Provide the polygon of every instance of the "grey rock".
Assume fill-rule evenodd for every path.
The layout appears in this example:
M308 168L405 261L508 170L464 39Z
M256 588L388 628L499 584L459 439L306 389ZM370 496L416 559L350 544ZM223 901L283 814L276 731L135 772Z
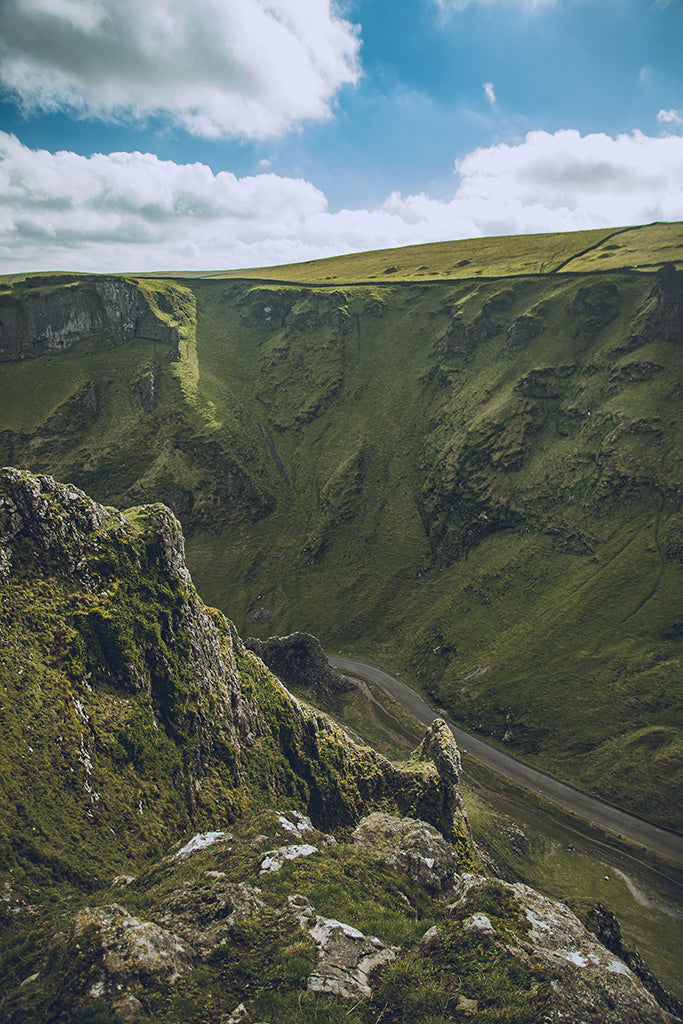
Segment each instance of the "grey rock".
M250 638L245 641L245 646L259 656L273 673L287 685L299 686L326 700L353 689L353 684L344 676L330 665L319 641L308 633L296 632L284 637L271 637L265 640Z
M622 960L604 947L581 923L568 907L544 896L522 883L509 884L498 881L516 902L519 909L516 930L507 932L504 937L497 933L488 936L530 967L541 962L549 969L552 977L551 992L552 1010L546 1019L549 1024L584 1024L589 1020L598 1020L603 1024L663 1024L674 1020L656 1001ZM454 910L465 905L487 881L480 876L466 875L459 878L456 901L450 906ZM484 914L473 914L464 924L466 928L476 917L485 918Z
M250 917L266 908L260 897L261 889L244 882L234 883L216 879L206 884L177 889L162 902L154 916L156 921L165 927L171 929L193 948L199 954L203 956L228 939L235 924Z
M374 969L393 960L399 950L395 947L388 947L377 938L365 936L361 931L347 924L317 915L313 906L307 898L299 894L288 897L288 908L298 921L300 927L312 937L318 949L319 962L308 978L307 986L309 991L336 995L347 999L370 998L373 993L368 979Z
M434 893L448 892L453 889L458 866L458 857L454 848L432 827L424 822L409 818L399 818L380 812L374 812L362 820L353 834L353 842L361 848L367 850L383 862L393 867L405 870L413 879Z
M308 979L308 991L337 995L347 999L368 998L373 994L368 978L375 968L391 961L396 955L396 950L386 946L376 937L367 937L357 929L335 920L317 916L310 933L318 946L320 961Z
M179 936L151 922L133 917L119 904L84 909L75 916L70 945L73 961L90 998L119 995L123 989L150 983L172 984L193 967L194 950ZM88 952L81 965L79 954L85 946Z

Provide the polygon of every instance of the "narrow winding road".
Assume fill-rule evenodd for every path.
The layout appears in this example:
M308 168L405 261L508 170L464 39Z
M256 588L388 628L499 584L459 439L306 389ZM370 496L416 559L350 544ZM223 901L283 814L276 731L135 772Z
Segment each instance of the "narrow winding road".
M521 786L543 797L595 825L648 850L667 858L679 867L683 867L683 837L658 827L581 792L487 744L480 738L449 724L452 733L460 749L478 761ZM385 690L419 721L428 726L439 715L416 692L395 676L375 666L341 656L328 657L330 664L339 670L377 684Z

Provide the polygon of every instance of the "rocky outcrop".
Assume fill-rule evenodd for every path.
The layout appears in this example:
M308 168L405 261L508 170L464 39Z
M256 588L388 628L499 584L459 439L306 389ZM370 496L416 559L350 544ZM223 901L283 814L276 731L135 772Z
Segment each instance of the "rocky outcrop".
M662 1007L676 1017L683 1019L683 1004L668 991L646 966L641 955L636 951L626 949L623 944L619 919L600 902L586 916L586 926L607 949L623 961Z
M339 695L352 689L353 685L348 679L330 665L319 641L308 633L297 632L286 637L271 637L265 640L250 638L245 641L245 646L259 656L275 675L286 684L302 688L310 692L313 702L317 703L316 698L322 699L323 706Z
M456 883L458 871L458 856L453 846L449 843L433 828L423 822L407 818L398 818L379 812L375 812L362 820L353 833L353 842L389 866L405 870L414 880L432 893L450 892Z
M387 946L379 938L365 936L359 929L339 921L318 915L308 899L300 895L289 896L288 904L303 930L307 932L315 942L318 954L318 963L307 979L308 992L326 993L346 999L362 999L372 997L370 978L372 971L394 959L398 950Z
M490 880L467 874L460 881L457 899L450 905L450 912L460 918L464 930L512 953L521 963L545 965L552 979L550 985L550 1013L544 1019L555 1024L580 1024L589 1019L599 1020L605 1024L663 1024L673 1019L644 987L625 963L594 938L567 907L544 896L522 883L508 884L497 880L492 890ZM494 912L477 912L481 896L488 890L487 902Z
M658 306L656 318L665 340L674 343L683 343L683 270L677 270L674 264L666 264L657 271L657 279L653 294L657 300Z
M610 281L596 281L596 282L580 288L567 307L567 311L571 317L576 319L581 329L586 332L596 332L614 320L618 314L621 300L619 290L616 284Z
M191 969L193 964L192 951L180 937L148 921L144 921L132 916L121 905L113 904L108 906L85 908L76 915L72 931L69 953L73 958L80 985L90 999L106 996L116 1004L123 991L144 984L172 984Z
M16 361L65 351L84 339L99 336L105 345L118 346L137 337L167 343L178 358L179 330L158 316L141 290L130 280L117 277L82 277L74 281L58 277L31 279L0 296L0 362Z
M448 730L430 731L423 747L406 767L396 766L369 748L358 746L323 714L301 706L257 656L246 650L231 623L201 603L185 566L183 533L176 518L161 504L122 513L95 503L77 488L9 468L0 474L0 569L12 618L7 623L7 634L19 636L49 591L52 613L43 623L42 644L52 667L58 669L53 700L61 701L60 689L74 688L79 710L68 745L61 720L45 721L43 740L59 764L64 756L87 768L84 785L111 814L121 802L120 779L122 770L129 790L143 794L148 813L161 831L189 814L198 828L213 827L216 801L227 824L260 801L269 802L285 792L323 828L356 823L369 808L384 806L424 818L458 841L466 858L473 858L458 786L458 751ZM311 639L303 647L321 655ZM100 825L104 833L109 826L106 814ZM17 693L17 715L23 713ZM168 778L159 771L166 762ZM21 592L23 605L12 595Z

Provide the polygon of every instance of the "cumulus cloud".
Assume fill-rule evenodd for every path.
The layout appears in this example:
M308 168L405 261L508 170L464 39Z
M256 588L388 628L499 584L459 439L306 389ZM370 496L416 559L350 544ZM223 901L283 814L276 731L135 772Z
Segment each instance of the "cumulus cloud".
M0 85L28 107L75 112L109 118L165 116L197 136L214 137L229 135L261 139L281 133L307 120L326 118L338 89L359 79L359 42L358 29L334 13L330 0L191 0L73 0L2 0L0 7Z
M0 132L0 272L60 269L99 271L190 270L227 269L300 261L347 252L466 237L617 226L683 218L683 136L652 138L639 133L611 138L603 134L581 136L576 130L554 132L531 132L521 144L479 148L456 162L453 197L446 201L423 194L404 196L394 191L379 208L330 210L325 195L308 181L264 173L240 179L228 172L216 173L201 163L182 165L142 153L116 153L86 157L68 152L32 151L12 136Z

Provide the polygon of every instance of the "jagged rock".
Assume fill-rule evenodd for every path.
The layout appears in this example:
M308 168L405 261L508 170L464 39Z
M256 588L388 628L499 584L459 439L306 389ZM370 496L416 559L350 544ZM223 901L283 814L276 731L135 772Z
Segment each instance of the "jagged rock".
M118 997L124 988L153 983L173 984L180 976L193 968L194 952L179 936L150 922L133 917L119 904L94 908L85 908L76 915L70 945L70 951L74 959L73 971L85 994L92 999L103 996Z
M460 788L461 758L456 742L446 722L438 717L428 727L422 742L416 753L419 762L433 762L443 783L441 790L441 811L445 819L456 822L456 831L463 832L470 842L472 838Z
M335 696L353 689L353 684L339 672L330 665L319 641L308 633L296 632L284 637L271 637L265 640L250 638L245 641L245 646L259 656L273 673L279 677L285 684L299 686L328 701Z
M216 785L230 822L230 802L242 801L243 780L260 772L267 790L271 772L306 795L308 812L320 827L357 823L364 812L380 805L431 822L471 857L473 853L458 787L458 753L449 731L432 726L418 755L405 767L396 766L368 747L359 747L325 715L302 706L242 643L234 628L219 612L207 610L196 593L185 564L182 528L170 511L160 504L131 510L130 519L89 499L82 491L24 471L9 469L0 472L0 562L6 583L25 578L31 587L36 564L52 580L76 640L72 644L87 676L77 691L81 707L74 732L74 754L84 781L89 808L96 793L102 808L120 799L117 777L123 759L142 773L128 784L145 787L158 757L177 759L178 779L160 779L178 826L188 808L199 829L216 828L215 803ZM102 703L92 687L139 698L135 705ZM50 723L49 747L65 754L57 722ZM56 664L65 655L61 634L44 642L53 647ZM114 727L119 746L96 743L98 731L109 734ZM135 725L121 727L123 711L135 714ZM114 725L101 717L111 707ZM139 798L135 812L143 816L146 809ZM125 576L117 577L119 564L126 565ZM204 787L208 787L208 803L202 804Z
M588 1020L598 1020L603 1024L663 1024L672 1020L623 961L605 948L581 923L567 907L544 896L522 883L510 884L498 881L495 885L517 904L516 922L507 919L504 935L490 933L482 921L484 914L470 915L462 926L472 928L476 917L481 919L476 929L486 931L491 939L528 965L543 963L551 972L551 1014L545 1018L550 1024L583 1024ZM487 884L486 878L466 874L458 880L457 898L449 908L453 912L468 905Z
M446 892L452 889L458 866L458 856L452 845L445 840L436 830L424 822L408 818L398 818L379 812L375 812L362 820L353 834L353 843L366 850L388 865L405 870L416 881L432 892Z
M356 928L338 921L317 915L311 903L303 896L297 895L289 898L289 907L299 921L301 927L311 935L318 949L319 962L308 978L308 991L336 995L347 999L370 998L373 993L368 979L374 969L393 960L398 950L387 946L375 937L368 937Z
M653 995L659 1004L677 1017L683 1020L683 1004L673 996L647 968L639 952L625 949L622 942L621 927L618 918L600 902L586 916L586 926L607 949L623 960L644 985Z
M229 937L232 929L237 922L247 919L266 908L260 896L262 890L245 882L227 882L222 879L214 879L209 884L177 889L162 902L154 915L157 922L181 937L198 955L206 956Z

